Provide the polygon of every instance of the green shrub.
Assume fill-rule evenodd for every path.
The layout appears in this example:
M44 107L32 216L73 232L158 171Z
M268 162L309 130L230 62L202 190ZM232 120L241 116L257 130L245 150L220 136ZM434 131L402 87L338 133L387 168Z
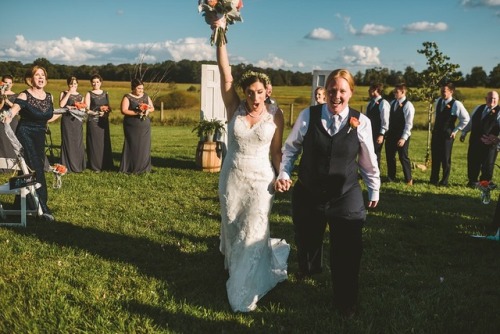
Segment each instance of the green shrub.
M174 110L182 108L190 108L200 104L199 97L189 93L182 91L176 90L166 95L159 96L155 101L156 104L159 105L163 102L164 108L169 109L174 109Z

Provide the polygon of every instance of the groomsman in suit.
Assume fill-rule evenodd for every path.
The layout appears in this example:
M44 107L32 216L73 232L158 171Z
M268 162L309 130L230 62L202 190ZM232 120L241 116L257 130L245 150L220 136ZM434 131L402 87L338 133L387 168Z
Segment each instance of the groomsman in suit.
M478 105L473 112L470 121L463 130L460 138L461 142L464 142L467 134L470 130L470 135L467 159L468 175L468 187L475 187L479 176L479 181L492 181L497 153L497 145L484 143L481 138L488 135L498 136L500 132L500 106L498 105L499 95L497 91L489 91L485 99L487 104Z
M366 113L371 122L373 143L374 143L374 149L377 156L378 167L380 168L381 153L384 141L385 134L388 130L390 111L390 103L382 97L383 88L384 88L382 83L375 83L369 86L368 92L370 97L370 100L367 106Z
M373 146L370 119L347 105L354 91L354 79L349 71L340 68L329 75L326 82L327 97L326 104L315 105L305 109L300 113L294 126L283 147L283 156L275 188L279 192L288 191L291 185L291 177L296 159L301 155L298 173L298 180L294 187L292 197L292 217L294 226L299 272L298 277L313 275L322 271L322 246L325 229L328 223L330 236L330 264L333 292L333 303L344 316L349 317L355 315L358 296L358 280L362 249L362 229L366 216L363 194L358 178L358 168L368 189L368 208L376 208L379 198L380 174Z
M390 182L394 181L396 176L396 162L395 157L397 152L402 167L405 181L409 186L413 185L411 165L408 152L409 148L411 132L415 111L413 104L406 98L407 88L405 84L399 84L395 86L394 93L395 98L391 103L388 133L387 131L385 146L387 164L388 180Z
M457 132L463 130L470 120L470 116L464 106L461 102L453 98L453 94L455 90L453 83L449 82L441 85L441 97L436 101L435 112L435 119L432 133L431 148L431 156L432 164L430 180L431 184L443 186L447 186L451 168L451 163L452 149ZM443 171L441 180L439 180L439 175L441 166ZM460 122L456 125L457 118Z

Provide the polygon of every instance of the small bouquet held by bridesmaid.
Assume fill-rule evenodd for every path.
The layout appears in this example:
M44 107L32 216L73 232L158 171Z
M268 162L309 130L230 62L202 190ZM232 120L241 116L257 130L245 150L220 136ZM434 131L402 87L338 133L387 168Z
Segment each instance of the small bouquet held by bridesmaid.
M227 40L226 33L228 29L228 25L233 24L237 21L243 22L243 20L240 14L240 10L243 6L243 0L198 0L198 11L203 13L206 23L210 25L215 21L224 18L226 23L217 27L213 30L210 40L212 45L216 44L218 46L226 44Z
M58 189L61 188L62 184L62 179L61 177L67 173L67 169L66 166L59 164L58 165L57 163L52 166L50 166L50 168L54 175L54 179L53 186L54 189Z
M140 119L143 120L147 117L147 110L149 109L149 105L145 103L140 103L138 106L138 111L140 115Z

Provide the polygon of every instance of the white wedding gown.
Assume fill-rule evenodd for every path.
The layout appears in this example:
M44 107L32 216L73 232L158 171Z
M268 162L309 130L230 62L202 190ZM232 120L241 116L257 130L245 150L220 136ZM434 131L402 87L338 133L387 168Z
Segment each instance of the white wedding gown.
M278 109L273 105L268 105L268 113L262 116L261 120L251 127L245 118L244 104L241 105L228 125L228 150L221 170L219 182L219 193L222 220L221 225L220 250L225 257L225 267L229 272L229 278L226 285L229 302L234 311L247 312L255 309L257 301L281 281L287 279L287 263L290 247L284 240L270 238L269 217L274 195L273 183L275 177L269 156L269 149L276 127L273 118Z

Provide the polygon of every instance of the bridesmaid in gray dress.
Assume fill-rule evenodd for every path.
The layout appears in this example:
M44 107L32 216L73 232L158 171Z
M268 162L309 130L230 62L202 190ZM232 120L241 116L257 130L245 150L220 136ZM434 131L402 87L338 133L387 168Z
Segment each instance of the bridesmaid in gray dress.
M153 103L150 97L144 91L144 85L142 81L134 78L131 82L131 93L124 95L121 104L121 111L124 116L123 124L124 132L124 142L121 161L119 171L124 173L135 174L139 174L151 171L151 122L148 116L154 109Z
M86 167L85 156L85 149L83 139L83 120L74 116L68 112L62 115L61 124L61 163L67 167L68 172L74 172L78 173L83 171ZM75 103L78 102L83 102L83 96L77 91L78 87L78 81L76 77L67 78L68 90L61 92L59 102L60 100L60 107L69 109L76 108Z
M108 93L101 89L102 79L100 75L96 74L91 77L90 81L92 86L92 90L86 93L85 102L89 109L89 116L87 120L86 144L87 152L88 167L95 172L99 172L103 170L111 170L114 168L113 163L111 142L110 138L109 117L110 109Z
M12 91L13 79L12 75L4 75L0 84L6 88L2 90L2 97L0 97L0 111L6 111L10 109L14 104L14 102L18 95ZM16 155L12 146L5 133L4 127L3 123L0 123L0 157L9 158L15 158ZM18 123L19 117L17 116L11 120L10 126L15 133Z

